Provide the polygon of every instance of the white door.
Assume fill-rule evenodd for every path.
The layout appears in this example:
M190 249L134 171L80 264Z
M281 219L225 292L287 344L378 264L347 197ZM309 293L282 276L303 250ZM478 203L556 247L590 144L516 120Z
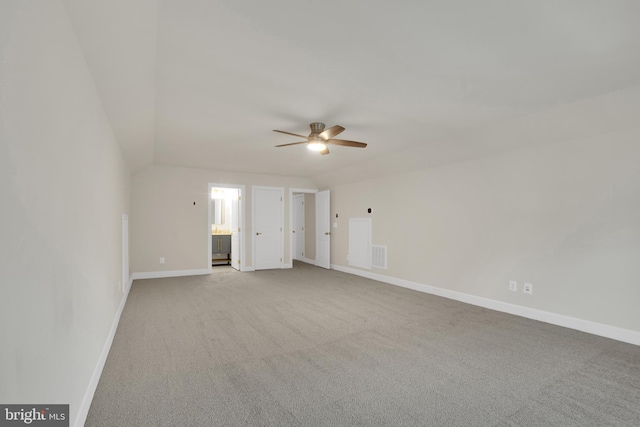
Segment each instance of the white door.
M231 230L232 234L231 239L231 266L237 270L240 270L240 207L241 199L240 190L234 189L231 195Z
M304 194L298 194L293 197L293 231L292 229L294 245L293 259L302 260L304 259L305 237L305 233L304 229L305 225Z
M281 268L283 260L283 233L284 221L283 206L284 188L262 187L253 187L253 207L252 211L253 223L253 232L254 266L255 270Z
M330 268L330 190L317 192L315 197L316 209L316 252L315 265L328 269Z

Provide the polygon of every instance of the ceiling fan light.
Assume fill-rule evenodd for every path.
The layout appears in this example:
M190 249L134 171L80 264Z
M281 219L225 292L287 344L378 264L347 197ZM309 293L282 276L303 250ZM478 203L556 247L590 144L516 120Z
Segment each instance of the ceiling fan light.
M309 142L308 145L308 149L312 150L313 151L322 151L326 149L326 144L325 144L321 142Z

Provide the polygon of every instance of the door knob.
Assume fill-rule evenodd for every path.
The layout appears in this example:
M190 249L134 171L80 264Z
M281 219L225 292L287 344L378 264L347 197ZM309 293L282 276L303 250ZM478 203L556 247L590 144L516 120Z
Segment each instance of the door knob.
M326 232L323 234L327 235L330 235L330 232Z
M293 234L294 233L297 231L293 230Z
M260 235L263 233L260 232L256 232L256 235Z

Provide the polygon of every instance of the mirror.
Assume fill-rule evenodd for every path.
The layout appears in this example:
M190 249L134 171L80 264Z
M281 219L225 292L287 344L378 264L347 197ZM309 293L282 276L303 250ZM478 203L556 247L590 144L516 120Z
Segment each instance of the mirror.
M212 199L212 225L217 226L223 225L225 221L224 217L225 205L225 199Z

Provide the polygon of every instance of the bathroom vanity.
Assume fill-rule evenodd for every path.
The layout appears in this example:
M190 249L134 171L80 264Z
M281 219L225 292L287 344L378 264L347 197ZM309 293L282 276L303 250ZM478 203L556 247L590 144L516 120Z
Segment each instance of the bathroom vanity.
M231 265L231 233L212 233L212 266L219 265Z

